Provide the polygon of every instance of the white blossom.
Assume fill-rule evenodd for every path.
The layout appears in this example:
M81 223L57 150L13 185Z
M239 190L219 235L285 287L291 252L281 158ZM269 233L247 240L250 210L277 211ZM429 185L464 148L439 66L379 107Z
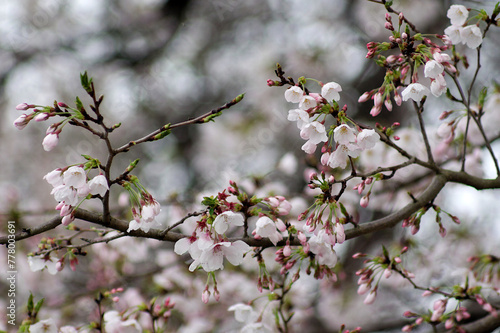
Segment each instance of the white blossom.
M326 130L324 125L317 121L315 121L305 125L300 132L300 135L302 139L309 140L311 143L316 144L328 141L328 136L327 138Z
M447 85L443 75L439 74L434 80L433 79L430 86L430 90L433 95L437 97L441 96L447 89Z
M96 176L88 182L88 185L90 189L90 194L95 195L99 194L100 196L104 196L107 191L108 191L109 187L106 179L104 175L99 175L97 176Z
M285 99L289 102L295 103L299 103L303 95L304 94L302 89L299 87L297 86L293 86L291 87L285 91Z
M138 322L134 319L130 319L123 321L121 317L118 312L119 311L108 311L104 313L103 317L105 325L105 329L107 333L141 333L142 329Z
M380 139L380 137L378 133L376 133L374 129L364 129L359 133L358 133L356 142L357 142L358 147L364 150L365 149L369 149L373 148Z
M342 145L346 145L348 144L356 141L356 135L353 129L347 125L345 124L340 124L342 125L338 126L334 129L334 138L335 142Z
M63 173L64 184L67 186L71 186L75 188L78 188L86 184L86 175L85 171L82 167L76 166L72 166Z
M213 226L216 232L221 235L225 233L228 229L230 225L239 226L243 226L244 224L244 219L242 215L243 214L233 212L231 211L227 211L218 215L215 219L213 223Z
M249 323L253 322L257 319L258 315L249 304L238 303L233 305L228 308L228 311L234 311L235 319L239 322L245 323Z
M407 86L401 93L403 101L407 101L408 99L412 99L416 102L420 102L424 95L427 95L429 91L426 87L419 83L412 83Z
M30 269L34 272L42 270L46 268L51 275L55 275L57 272L56 266L58 259L53 257L47 258L44 256L39 255L41 256L28 256L28 262Z
M427 77L435 79L437 76L442 74L444 70L444 66L439 62L435 60L430 60L425 64L424 73L425 77Z
M335 252L332 247L335 243L333 236L326 233L325 230L320 230L317 235L313 235L308 241L310 247L310 251L316 255L317 262L321 265L325 265L332 268L336 265L337 261L337 257Z
M58 331L57 327L53 319L49 318L50 319L42 320L29 326L29 332L32 333L57 333Z
M64 184L61 170L60 169L56 169L46 174L43 178L44 179L51 185L54 187Z
M462 5L451 5L447 12L447 16L450 20L452 25L457 26L462 26L466 21L468 17L469 13L466 7Z
M297 126L300 130L301 129L307 124L310 122L310 118L308 113L304 110L298 109L293 109L289 111L287 119L290 121L297 121Z
M223 269L223 261L224 255L230 263L236 266L242 264L244 254L250 250L250 246L244 242L240 240L232 243L230 242L222 242L213 244L205 250L202 251L199 257L194 261L198 261L198 265L201 265L203 269L207 272Z
M277 228L276 224L273 220L266 216L262 216L257 220L256 225L256 229L254 230L255 234L261 237L265 237L270 239L272 243L276 246L277 243L283 239L283 237Z
M482 33L479 27L475 25L471 25L464 27L461 31L461 35L462 43L467 45L470 48L474 49L481 45L482 41Z
M341 87L338 83L334 82L329 82L325 84L324 84L321 90L321 96L327 100L328 101L338 101L340 100L340 96L339 92L343 90L342 89Z
M462 42L462 39L461 34L463 29L461 26L457 26L451 25L444 30L445 34L450 38L452 44L455 45L456 45Z
M299 108L303 110L307 110L313 108L317 106L317 102L315 98L311 96L307 95L304 95L300 100L299 104Z

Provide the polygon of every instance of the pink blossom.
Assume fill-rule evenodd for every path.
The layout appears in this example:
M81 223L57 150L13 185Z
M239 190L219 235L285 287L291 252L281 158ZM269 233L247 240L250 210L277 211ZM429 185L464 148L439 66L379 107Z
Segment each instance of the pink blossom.
M48 119L49 118L49 114L46 112L40 112L42 113L38 113L34 118L35 121L38 122L44 121Z

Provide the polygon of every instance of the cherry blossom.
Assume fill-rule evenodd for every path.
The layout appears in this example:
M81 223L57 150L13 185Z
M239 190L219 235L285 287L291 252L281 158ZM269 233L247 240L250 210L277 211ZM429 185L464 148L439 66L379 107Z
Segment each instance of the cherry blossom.
M436 78L432 80L430 87L430 90L433 95L437 97L441 96L447 89L447 85L443 75L439 74Z
M58 168L46 174L43 178L44 179L51 185L54 187L61 185L65 184L64 183L62 175L61 169Z
M456 26L452 25L452 26L447 27L444 31L446 35L450 38L452 44L455 45L456 45L462 42L462 38L461 34L463 29L461 26Z
M250 250L250 246L241 240L232 243L230 242L224 242L214 243L204 250L190 252L195 260L189 269L193 271L196 267L201 266L207 272L223 269L223 260L224 255L230 263L236 266L242 264L244 254ZM190 251L196 248L191 247Z
M78 166L73 166L67 169L63 174L64 185L69 186L76 188L82 187L82 186L86 184L86 175L85 171L82 167Z
M303 110L308 110L317 106L317 102L315 98L311 96L307 95L304 95L300 100L299 104L299 108Z
M335 252L332 247L336 243L332 235L327 234L325 230L320 230L317 235L312 235L308 242L310 246L310 251L316 255L316 259L320 265L325 265L332 268L336 265L337 261L337 257Z
M424 73L425 77L429 77L435 79L437 76L442 74L444 70L444 66L439 62L435 60L430 60L425 64Z
M313 122L306 124L302 129L300 133L300 135L303 139L308 140L313 144L317 144L321 142L325 142L328 141L328 136L327 138L326 130L324 125L317 121L313 121Z
M304 94L303 90L299 87L297 86L293 86L291 87L285 91L285 99L289 102L295 103L299 103L301 99Z
M345 124L341 124L343 125L337 126L334 130L334 138L335 142L342 145L346 145L348 144L356 141L356 135L353 129L347 125Z
M482 33L479 27L475 25L470 25L463 28L460 33L461 37L462 43L467 45L470 48L474 49L481 45L482 41Z
M88 182L88 185L90 189L90 194L104 196L105 194L109 189L109 187L106 179L104 175L100 175L96 176Z
M29 332L32 333L57 333L58 329L53 319L49 318L50 319L42 320L29 326Z
M118 311L108 311L104 313L103 318L105 325L106 332L111 333L121 333L125 332L130 333L138 333L142 332L142 329L138 322L134 319L130 319L123 321Z
M416 102L420 102L424 95L427 95L429 91L426 87L419 83L412 83L407 86L401 93L403 101L408 101L406 100L411 99Z
M324 98L328 101L332 101L332 100L336 101L336 102L340 100L340 96L339 92L343 90L341 87L338 83L334 82L329 82L325 84L324 84L321 90L321 96Z
M34 272L42 270L46 267L50 274L54 275L58 272L57 271L56 265L58 261L58 259L53 257L46 257L41 255L39 256L28 256L28 262L30 269Z
M241 303L238 303L233 305L228 308L228 311L234 311L235 318L238 322L247 323L253 323L257 319L258 315L253 309L250 305L245 304Z
M338 145L336 150L332 152L329 156L327 164L332 168L340 167L341 168L345 168L347 164L347 159L349 155L354 158L358 157L361 151L357 145L351 144L347 145Z
M307 124L310 122L310 118L308 113L304 110L298 109L291 109L293 110L289 110L288 117L287 119L290 121L297 121L297 126L300 130L301 129Z
M469 13L466 7L462 5L451 5L447 12L447 16L450 20L452 25L457 26L462 26L466 21L468 17Z
M231 211L227 211L218 215L215 219L213 223L213 226L216 232L221 235L225 233L231 225L238 226L243 226L244 224L244 220L243 216L239 213L235 213Z
M375 147L376 143L380 141L380 137L378 133L376 133L374 129L364 129L359 133L358 134L356 140L358 147L364 150L365 149L370 149Z
M266 325L261 322L255 322L257 323L252 323L244 326L241 330L240 333L272 333L273 331Z
M277 229L276 223L270 218L266 216L262 216L257 220L256 225L256 229L253 231L256 236L269 238L274 245L278 245L276 244L284 238Z

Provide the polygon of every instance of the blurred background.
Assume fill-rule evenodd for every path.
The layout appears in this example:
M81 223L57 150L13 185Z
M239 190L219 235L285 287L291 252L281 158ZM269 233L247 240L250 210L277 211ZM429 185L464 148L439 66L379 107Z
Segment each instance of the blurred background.
M222 105L243 92L246 98L240 103L227 111L213 123L178 128L165 140L136 147L117 160L113 171L116 176L135 158L142 159L135 173L157 199L164 201L177 195L178 200L191 202L202 192L214 193L226 187L229 180L262 179L266 183L276 179L275 194L292 195L301 192L306 183L302 173L310 163L300 149L303 142L295 125L286 119L290 105L283 99L284 87L267 87L266 80L275 78L276 63L280 63L288 76L314 78L323 82L336 81L343 87L340 104L348 104L348 114L373 126L374 120L369 116L370 102L359 106L357 99L363 92L378 87L384 74L373 62L365 59L367 41L387 41L389 34L384 28L385 7L365 0L285 0L165 0L72 0L21 0L1 2L0 7L0 166L0 211L6 212L15 207L25 213L52 211L56 202L48 194L52 187L41 178L53 169L82 161L81 153L104 158L105 146L97 139L74 128L65 128L60 136L59 146L49 153L42 149L41 142L50 123L31 123L21 132L11 124L22 112L14 109L20 103L51 105L56 100L73 106L76 95L87 105L89 100L79 83L79 73L86 71L93 77L97 91L105 96L102 108L108 125L121 122L122 126L112 134L112 142L117 146L141 137L167 123L176 123L207 112ZM445 14L452 1L394 1L394 9L401 11L424 33L443 32L449 21ZM498 74L499 51L500 36L493 34L484 49L486 71L481 72L479 82L489 84ZM392 113L385 111L376 119L387 126L396 120L405 125L416 124L414 119L397 110ZM296 168L285 167L285 173L275 172L276 166L287 153L299 162ZM454 1L468 7L483 8L490 13L496 1ZM433 122L443 110L437 100L430 100L437 107L426 115ZM319 91L319 87L311 85L312 91Z

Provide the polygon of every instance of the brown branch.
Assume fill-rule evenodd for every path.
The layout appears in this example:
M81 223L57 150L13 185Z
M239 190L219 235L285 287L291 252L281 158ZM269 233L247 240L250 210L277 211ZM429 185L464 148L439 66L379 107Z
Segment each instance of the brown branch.
M20 232L15 234L15 240L18 241L35 235L40 234L52 229L56 228L61 223L62 217L58 216L53 218L44 224L33 228L25 228ZM4 236L0 238L0 245L4 245L8 243L8 236Z

